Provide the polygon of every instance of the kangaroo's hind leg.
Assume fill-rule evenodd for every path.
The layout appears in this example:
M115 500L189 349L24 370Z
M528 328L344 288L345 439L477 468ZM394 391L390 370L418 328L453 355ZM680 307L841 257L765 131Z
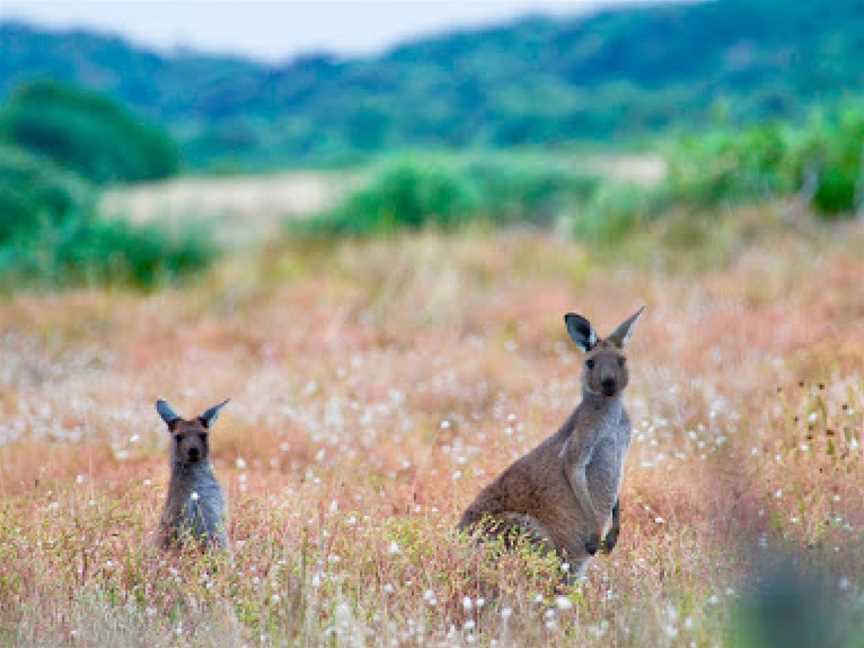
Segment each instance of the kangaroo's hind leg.
M617 498L612 510L612 519L610 528L605 537L603 549L605 553L611 553L617 543L620 531L620 497Z

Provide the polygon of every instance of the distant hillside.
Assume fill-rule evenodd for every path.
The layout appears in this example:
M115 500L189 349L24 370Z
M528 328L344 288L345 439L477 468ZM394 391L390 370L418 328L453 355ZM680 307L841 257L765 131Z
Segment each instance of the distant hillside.
M677 126L691 126L718 119L740 122L775 116L801 116L814 105L834 102L864 88L864 4L859 0L833 0L830 4L808 0L722 0L709 3L622 8L574 18L532 17L491 28L467 30L406 43L375 58L341 60L323 55L300 58L282 66L269 66L241 59L192 54L165 56L137 48L120 39L83 32L48 32L17 23L0 24L0 96L32 78L47 77L97 88L117 96L146 115L169 122L193 164L228 158L259 163L315 159L408 146L507 146L621 138Z

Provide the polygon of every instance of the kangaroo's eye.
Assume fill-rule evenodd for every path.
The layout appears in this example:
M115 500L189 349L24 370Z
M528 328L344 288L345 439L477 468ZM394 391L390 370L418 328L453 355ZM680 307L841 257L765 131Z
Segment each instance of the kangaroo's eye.
M593 358L591 358L586 361L586 365L588 369L593 369L595 365L595 362Z
M178 445L180 444L182 440L182 436L179 434L173 436Z
M618 362L619 366L624 366L626 362L626 358L622 356L619 356L618 358Z
M202 442L206 442L207 438L207 434L205 433L201 433L197 436L199 436L199 438Z

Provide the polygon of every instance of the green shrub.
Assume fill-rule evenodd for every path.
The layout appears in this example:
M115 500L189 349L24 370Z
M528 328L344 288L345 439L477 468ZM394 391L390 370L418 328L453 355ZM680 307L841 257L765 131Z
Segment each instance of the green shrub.
M497 223L515 223L552 224L556 218L574 205L585 201L592 195L600 184L598 176L581 173L560 163L492 156L466 162L458 171L477 185L483 200L483 209Z
M807 181L808 174L815 173L817 181L813 195L813 206L827 218L834 218L839 215L852 213L861 206L864 175L864 113L856 110L847 110L834 120L818 122L807 131L802 142L798 170L803 183Z
M862 197L862 162L864 158L864 113L856 109L813 120L804 127L796 128L774 124L763 124L740 132L726 131L709 133L685 138L673 150L669 157L669 174L665 190L676 204L703 209L738 203L769 200L807 189L816 213L829 219L851 214L859 208Z
M635 227L646 222L659 212L659 194L654 190L634 184L609 181L600 185L587 202L575 210L572 219L572 233L575 238L592 243L613 244L619 242Z
M106 97L88 91L47 82L22 86L10 99L0 115L0 136L15 145L46 156L63 166L97 183L158 179L175 174L180 166L178 148L165 132L140 120L120 105Z
M36 286L61 287L85 284L109 284L151 288L161 282L183 277L207 267L216 254L207 237L191 233L172 237L164 229L152 226L134 226L122 220L105 220L97 216L94 191L88 184L46 160L25 151L0 146L0 252L0 286L7 290Z
M355 236L381 234L403 228L414 229L430 224L446 227L453 227L476 216L481 206L480 196L474 184L440 164L425 164L415 161L402 161L380 171L369 184L350 195L337 207L305 224L305 230L314 233Z
M0 275L4 289L39 285L60 288L81 285L115 285L149 289L204 269L212 261L213 251L209 243L190 234L179 239L169 236L160 228L134 226L122 220L107 220L73 217L60 226L17 237L8 245L0 247Z
M576 202L586 199L599 183L595 177L577 173L563 166L494 156L463 160L430 157L400 160L378 169L368 184L349 196L337 207L301 225L299 231L327 235L348 235L359 236L385 233L404 228L415 229L430 225L452 228L477 220L484 220L498 224L522 223L548 224Z
M696 208L713 208L721 206L769 199L791 192L796 186L793 159L794 154L787 133L777 124L766 124L741 132L722 131L683 138L668 157L669 175L664 189L675 203Z
M92 213L95 203L95 197L89 185L72 174L57 167L49 161L10 146L0 146L0 226L0 245L7 243L11 238L47 227L57 226L81 213Z

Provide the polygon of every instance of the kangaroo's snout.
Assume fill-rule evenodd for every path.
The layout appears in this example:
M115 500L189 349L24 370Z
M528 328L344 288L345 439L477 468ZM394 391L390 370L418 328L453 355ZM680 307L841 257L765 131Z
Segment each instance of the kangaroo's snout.
M615 379L610 377L606 377L601 380L601 387L602 391L606 396L610 396L614 395L617 390L617 387Z
M193 463L198 461L200 458L200 450L196 447L191 447L188 451L187 456L188 460Z

